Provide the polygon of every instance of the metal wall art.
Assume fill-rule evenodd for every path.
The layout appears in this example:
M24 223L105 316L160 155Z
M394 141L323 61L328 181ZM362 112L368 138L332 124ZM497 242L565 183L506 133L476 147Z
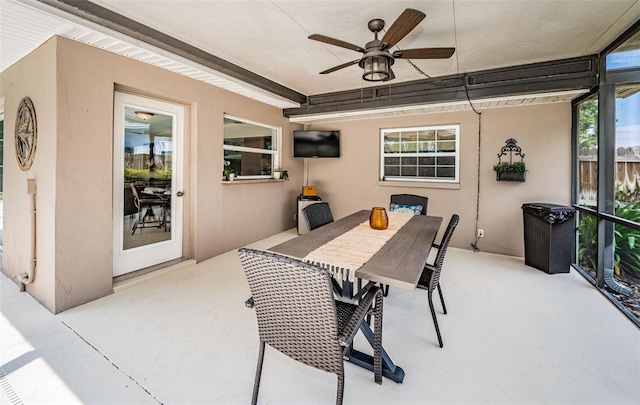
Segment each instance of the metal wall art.
M517 146L517 140L510 138L505 142L505 146L501 148L501 151L498 155L499 161L497 165L494 165L493 169L496 173L496 181L517 181L524 182L526 177L526 167L524 161L525 154L522 153L521 148ZM514 156L519 156L521 161L514 161ZM508 156L508 161L502 161L503 156Z
M15 141L16 157L20 168L24 171L28 171L33 162L35 155L37 140L37 125L35 109L30 97L25 97L21 101L17 111L15 130Z

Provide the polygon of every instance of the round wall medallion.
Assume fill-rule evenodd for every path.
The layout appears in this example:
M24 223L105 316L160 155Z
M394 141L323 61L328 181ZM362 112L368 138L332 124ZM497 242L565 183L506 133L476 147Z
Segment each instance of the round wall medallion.
M31 166L35 156L37 136L37 126L35 109L30 97L25 97L21 101L17 111L15 131L15 140L16 156L20 168L24 171L28 170Z

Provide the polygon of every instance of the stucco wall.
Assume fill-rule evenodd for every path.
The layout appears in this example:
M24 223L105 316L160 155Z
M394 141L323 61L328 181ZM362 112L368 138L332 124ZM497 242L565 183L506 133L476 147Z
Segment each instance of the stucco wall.
M3 236L3 256L2 261L3 271L14 280L19 273L29 273L31 254L31 230L30 197L27 193L27 179L36 179L37 236L36 241L37 267L33 284L28 284L28 291L50 311L55 311L55 259L56 243L55 239L56 213L55 191L56 187L56 155L57 149L56 128L56 49L55 42L49 41L35 50L21 61L5 70L0 77L0 97L4 97L5 120L3 197L4 201ZM25 97L30 97L34 105L37 123L37 145L32 167L27 171L21 171L15 155L15 134L16 114L20 101Z
M182 104L187 107L188 134L185 140L185 233L184 256L200 261L295 226L296 196L306 179L302 159L292 159L291 132L300 126L288 123L280 110L170 72L57 36L0 75L0 96L5 98L5 134L15 125L14 111L24 95L33 98L38 116L39 139L36 159L30 172L21 172L15 163L13 136L5 136L4 223L3 271L11 277L27 269L29 248L26 178L38 179L38 272L28 291L54 313L112 293L112 188L113 96L115 88ZM388 204L390 194L407 192L429 196L429 214L447 217L457 212L462 220L451 244L468 249L475 238L476 203L478 184L478 117L472 111L327 123L310 128L341 129L342 157L338 159L309 159L309 184L317 186L321 197L330 202L336 219L363 208ZM566 103L487 110L482 115L479 215L478 223L487 235L479 243L480 250L519 256L523 254L521 204L534 201L568 204L570 200L570 106ZM437 188L411 184L396 185L378 182L380 128L442 124L461 124L461 158L460 185L453 188ZM223 113L283 128L282 165L289 169L291 181L256 184L224 184L220 181L222 166ZM492 167L505 140L513 136L524 151L529 172L525 183L496 182Z
M483 251L519 256L523 256L522 203L530 202L570 203L571 154L570 149L570 103L553 104L485 110L482 114L481 138L478 137L478 116L473 112L443 113L340 122L312 125L310 129L341 129L342 155L340 159L310 159L310 185L316 185L323 200L330 202L335 217L340 218L356 210L376 206L388 206L390 194L411 193L429 197L428 214L446 217L445 224L453 213L460 214L461 220L452 241L452 246L469 249L475 240L475 224L478 189L478 147L480 143L480 182L478 226L485 230L485 236L477 245ZM460 124L460 185L451 189L414 183L382 183L378 181L380 128L407 127L444 124ZM497 182L492 167L498 160L497 155L508 138L515 138L522 149L528 169L526 182Z
M221 181L222 165L223 113L282 128L285 140L293 127L279 109L161 69L63 38L55 37L46 42L37 52L20 61L2 74L2 93L7 111L15 110L19 101L32 87L34 93L47 95L48 100L35 99L36 109L49 111L50 118L39 121L40 135L50 137L50 145L38 142L38 150L45 148L46 154L39 154L32 170L39 178L39 198L47 208L39 212L38 233L46 240L38 244L39 271L44 264L51 279L37 277L27 290L55 313L112 293L112 189L113 97L115 88L183 104L188 107L188 134L185 140L185 236L184 257L203 260L294 226L295 198L302 184L302 162L293 161L290 144L284 144L282 165L290 169L290 181L264 184L222 185ZM22 224L27 216L26 176L5 168L5 231L4 272L11 277L22 271L28 250ZM49 73L48 77L34 81L32 71ZM15 121L7 119L4 127L12 128ZM5 150L12 150L13 142L5 142ZM5 91L5 83L11 83L12 91ZM21 193L23 201L13 201ZM45 194L42 183L48 187Z

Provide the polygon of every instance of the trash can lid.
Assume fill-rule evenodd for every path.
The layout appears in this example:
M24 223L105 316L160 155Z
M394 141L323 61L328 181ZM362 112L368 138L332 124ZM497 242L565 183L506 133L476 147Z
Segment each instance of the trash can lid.
M556 223L562 223L572 218L576 210L572 207L555 204L545 203L526 203L521 206L524 212L538 217L551 224Z

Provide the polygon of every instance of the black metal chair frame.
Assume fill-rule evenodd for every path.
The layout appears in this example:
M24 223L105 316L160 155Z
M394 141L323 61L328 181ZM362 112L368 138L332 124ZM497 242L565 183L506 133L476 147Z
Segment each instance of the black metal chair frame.
M444 314L447 314L447 312L440 283L439 281L447 249L454 231L459 221L459 215L453 214L442 238L440 244L433 244L432 247L438 249L436 257L433 264L426 264L419 281L417 287L428 291L428 302L436 331L440 347L443 348L443 342L440 331L432 298L434 290L437 288Z
M382 319L383 301L381 289L374 286L355 305L335 300L329 271L286 256L242 247L238 252L253 296L245 303L256 310L260 345L252 401L252 405L257 403L266 343L299 362L337 375L338 381L336 404L342 404L344 391L344 354L351 348L353 340L368 314L375 316L374 351L374 381L380 385L382 381Z
M310 231L325 225L334 221L330 207L329 202L318 202L309 205L303 208L302 211L307 226Z
M167 199L153 195L145 194L141 192L139 193L135 185L131 184L131 189L135 206L137 209L137 214L136 219L132 227L132 236L138 228L145 228L150 223L157 223L154 227L162 227L164 222L166 231ZM160 217L157 217L153 209L154 206L161 206L162 213Z

